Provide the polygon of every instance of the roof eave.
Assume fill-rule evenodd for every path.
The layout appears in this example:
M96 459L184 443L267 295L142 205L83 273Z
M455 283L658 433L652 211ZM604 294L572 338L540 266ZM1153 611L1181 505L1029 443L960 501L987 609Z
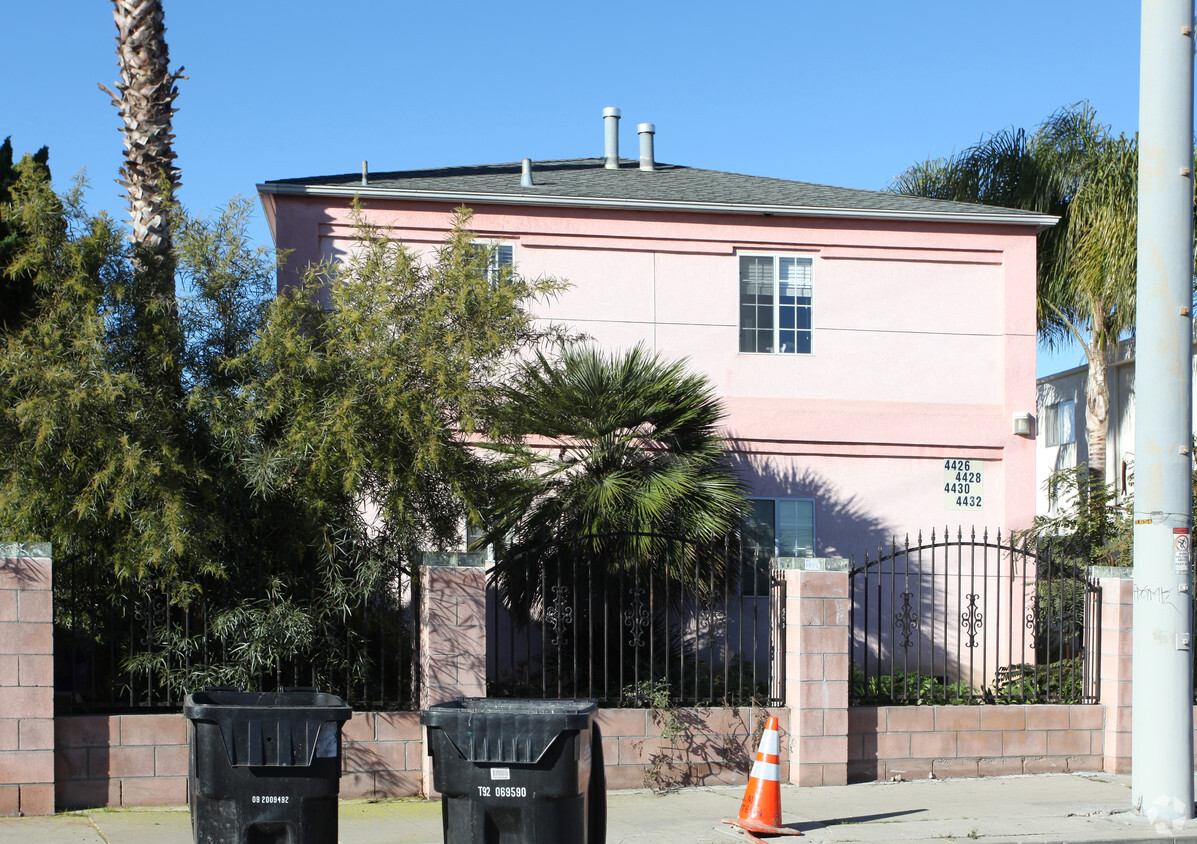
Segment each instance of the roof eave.
M1031 212L981 213L962 211L906 211L887 209L860 209L805 206L786 206L755 204L543 195L397 189L357 185L348 186L266 183L257 185L257 191L264 194L352 197L352 196L463 203L654 210L755 215L975 223L999 225L1033 226L1040 230L1053 226L1059 217Z

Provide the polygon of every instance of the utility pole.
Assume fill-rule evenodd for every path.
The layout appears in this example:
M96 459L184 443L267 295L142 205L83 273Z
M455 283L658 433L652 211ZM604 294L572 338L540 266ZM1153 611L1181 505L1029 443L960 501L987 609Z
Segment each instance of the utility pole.
M1179 822L1194 817L1193 720L1190 566L1192 515L1192 395L1193 143L1193 0L1142 0L1138 209L1136 381L1133 608L1132 789L1133 808L1157 822Z

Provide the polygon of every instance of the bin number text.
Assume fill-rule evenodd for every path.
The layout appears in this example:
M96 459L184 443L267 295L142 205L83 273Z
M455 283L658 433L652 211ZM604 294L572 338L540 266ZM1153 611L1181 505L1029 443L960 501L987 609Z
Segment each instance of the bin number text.
M526 787L518 786L499 786L495 787L483 786L478 786L479 797L527 797L527 792Z
M289 795L253 795L251 798L251 803L256 804L284 804L289 803Z

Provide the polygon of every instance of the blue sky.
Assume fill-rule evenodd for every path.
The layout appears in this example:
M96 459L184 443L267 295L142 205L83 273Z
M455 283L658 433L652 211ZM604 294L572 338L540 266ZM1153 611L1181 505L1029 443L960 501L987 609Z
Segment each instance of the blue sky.
M1135 132L1138 103L1139 4L1125 0L1006 0L1003 4L910 0L651 2L630 5L517 2L406 3L365 1L251 0L238 4L163 0L172 65L186 68L174 124L184 203L193 212L210 213L234 195L254 196L256 184L268 179L360 171L363 158L373 171L602 155L602 107L622 108L621 150L634 153L636 123L655 122L657 158L671 163L866 189L883 189L895 175L916 161L955 152L1006 126L1032 127L1059 108L1086 98L1116 131ZM98 0L8 4L0 66L5 98L0 137L11 135L18 153L49 144L56 185L87 169L90 208L125 216L115 177L123 150L116 111L96 85L118 78L111 6ZM1075 348L1061 355L1040 355L1040 374L1084 362ZM270 242L259 207L251 233L259 241Z

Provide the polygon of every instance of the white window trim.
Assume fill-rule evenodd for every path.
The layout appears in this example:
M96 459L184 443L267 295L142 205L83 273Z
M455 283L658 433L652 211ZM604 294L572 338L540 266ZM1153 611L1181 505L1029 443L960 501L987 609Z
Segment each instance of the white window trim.
M814 356L816 352L816 329L814 315L815 311L813 290L820 275L818 255L814 253L797 251L779 251L746 250L735 252L736 336L737 353L743 355L794 358L805 358ZM810 307L811 317L810 335L811 339L811 348L809 352L749 352L740 350L740 333L743 328L741 321L740 276L740 261L742 257L796 258L809 261L811 269L812 302ZM777 315L780 304L775 295L773 324L774 340L774 349L779 347L780 320Z

